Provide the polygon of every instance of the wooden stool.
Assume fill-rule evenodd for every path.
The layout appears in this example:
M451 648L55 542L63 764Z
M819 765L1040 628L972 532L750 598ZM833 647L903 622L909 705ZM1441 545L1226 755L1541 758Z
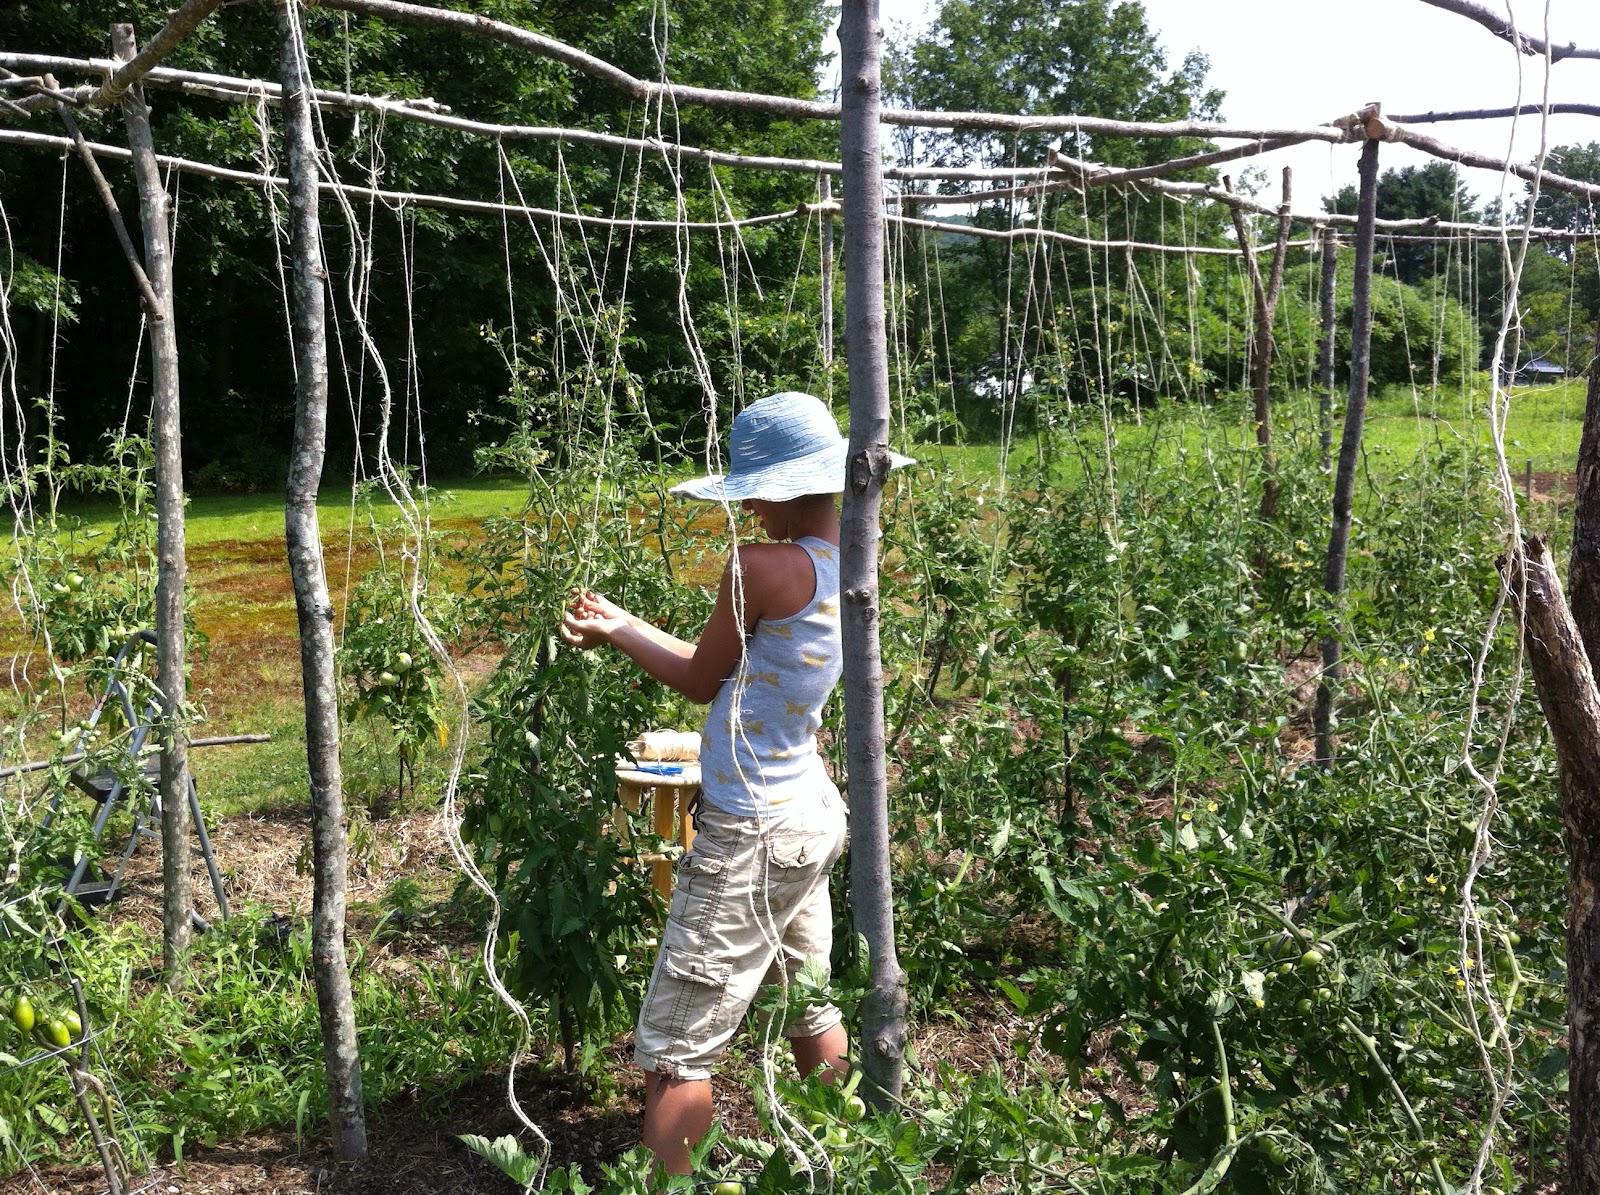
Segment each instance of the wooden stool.
M664 839L676 840L686 852L692 845L695 833L690 814L691 807L700 790L701 772L698 762L687 761L668 765L683 768L680 774L664 775L641 770L632 763L619 763L615 772L618 783L618 808L615 813L615 822L620 838L626 842L628 835L627 811L640 812L646 793L650 794L651 825L655 834ZM670 900L674 882L673 859L661 852L642 852L637 858L651 864L653 885L665 900Z

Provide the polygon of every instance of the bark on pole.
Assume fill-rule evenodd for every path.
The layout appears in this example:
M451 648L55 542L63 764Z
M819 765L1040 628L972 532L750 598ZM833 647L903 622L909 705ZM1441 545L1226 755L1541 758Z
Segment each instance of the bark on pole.
M300 36L298 0L278 5L292 257L292 335L297 397L285 511L287 549L295 592L301 652L311 806L314 883L312 927L314 976L322 1035L325 1079L334 1152L339 1161L355 1162L367 1153L359 1053L345 945L347 839L343 812L338 711L334 663L334 607L328 590L316 504L326 444L328 373L325 319L325 282L318 216L317 157L312 127L309 70Z
M1594 355L1589 366L1585 413L1576 466L1573 526L1573 543L1569 559L1568 583L1572 616L1578 628L1592 667L1600 657L1600 318L1597 319Z
M1532 536L1515 548L1506 571L1506 584L1522 621L1526 654L1557 757L1569 877L1566 942L1569 1045L1569 1085L1568 1190L1591 1195L1600 1190L1600 1007L1600 697L1585 644L1563 598L1560 583L1542 537Z
M846 330L850 416L849 454L843 504L841 580L845 710L851 817L851 903L856 928L870 949L871 986L862 1003L860 1057L868 1082L863 1093L875 1106L886 1107L901 1094L907 995L895 948L887 807L883 697L879 636L878 571L880 496L890 468L888 367L884 297L884 231L879 126L882 28L876 0L844 0L841 16L841 159L843 167Z
M1333 494L1331 528L1323 575L1331 617L1338 598L1344 592L1356 473L1360 453L1369 380L1372 324L1371 289L1374 253L1379 141L1375 137L1364 144L1360 161L1360 181L1354 271L1351 359L1348 401ZM1331 768L1334 757L1334 691L1341 677L1342 640L1331 626L1322 637L1322 671L1315 703L1316 759L1319 766Z
M1282 177L1282 193L1278 216L1278 229L1269 278L1264 282L1239 208L1230 208L1236 234L1255 296L1255 326L1252 345L1253 385L1253 420L1257 445L1260 450L1264 477L1258 516L1264 522L1274 519L1278 501L1279 485L1272 446L1270 395L1271 371L1275 349L1274 324L1276 308L1281 291L1292 219L1291 209L1292 169L1285 166Z
M825 210L821 217L820 250L820 284L821 338L823 362L827 374L828 398L832 397L832 369L834 358L834 223L831 211ZM831 176L821 175L821 200L826 210L832 203Z
M1319 349L1319 443L1322 471L1326 473L1331 471L1332 416L1334 401L1337 266L1339 242L1337 230L1330 226L1324 228L1321 235L1322 248L1320 304L1321 339Z
M184 601L186 562L177 339L174 318L172 249L170 243L168 198L157 167L148 113L140 86L125 90L121 102L139 195L144 248L144 269L158 306L150 321L152 396L152 426L158 519L156 600L157 672L162 724L157 731L162 748L160 782L162 808L163 892L163 976L168 988L180 988L191 935L192 893L189 854L189 764L183 713L186 696ZM111 26L113 54L125 63L137 57L133 26L119 23Z

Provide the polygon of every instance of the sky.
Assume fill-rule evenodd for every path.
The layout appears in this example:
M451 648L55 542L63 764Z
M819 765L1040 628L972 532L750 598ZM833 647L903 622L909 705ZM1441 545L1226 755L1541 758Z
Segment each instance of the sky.
M1520 102L1539 102L1545 85L1543 59L1522 56L1479 24L1416 0L1342 0L1338 4L1308 0L1143 0L1149 26L1157 32L1173 67L1192 49L1209 56L1209 84L1225 92L1222 119L1240 125L1312 127L1379 100L1390 114L1510 106ZM1295 147L1253 159L1272 177L1264 197L1275 196L1282 165L1293 167L1295 210L1317 210L1320 198L1356 181L1358 145ZM1514 147L1511 121L1450 122L1427 129L1443 142L1530 162L1539 149L1539 119L1518 120ZM1548 29L1553 42L1600 48L1600 0L1548 0ZM1600 60L1557 61L1550 70L1551 102L1600 102ZM1551 145L1600 141L1600 118L1551 117L1548 134ZM938 5L927 0L880 0L884 25L924 26ZM1542 37L1546 14L1545 0L1511 0L1519 25ZM1385 145L1381 151L1382 168L1424 164L1432 159L1404 146ZM1498 173L1463 171L1469 190L1483 198L1498 194L1502 182ZM1508 195L1520 198L1524 185L1513 178ZM1481 0L1491 10L1502 11L1506 0Z

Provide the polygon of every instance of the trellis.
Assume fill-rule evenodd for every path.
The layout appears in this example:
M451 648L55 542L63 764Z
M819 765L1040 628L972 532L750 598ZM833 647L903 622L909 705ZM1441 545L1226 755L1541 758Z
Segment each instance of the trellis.
M1386 117L1376 105L1310 128L1249 127L1209 121L1137 122L1088 117L882 109L875 4L846 0L842 100L835 104L642 80L564 43L500 21L393 0L310 0L314 6L488 37L566 65L645 103L696 104L841 123L841 161L755 156L569 128L499 124L458 117L433 100L404 100L312 87L298 32L298 5L280 4L282 82L170 69L158 64L221 5L221 0L187 0L141 52L121 34L113 60L0 52L1 113L19 119L47 109L60 115L67 137L0 126L0 144L78 153L120 227L95 159L132 161L139 180L145 242L142 262L125 230L120 235L151 320L156 375L161 516L160 680L175 750L163 754L163 793L187 784L182 749L182 516L170 270L159 232L166 224L158 167L289 192L293 214L295 350L299 393L289 535L302 628L319 890L314 933L336 1151L346 1159L365 1151L347 976L342 980L342 891L322 891L342 868L337 737L332 688L331 621L313 508L328 390L316 207L324 195L643 231L733 230L817 215L831 238L832 216L844 217L852 440L844 527L845 695L854 831L856 917L872 947L875 991L867 1003L864 1064L880 1093L897 1094L904 1029L904 984L895 962L890 911L881 686L877 642L877 504L887 472L888 374L883 296L883 230L886 223L962 236L1045 242L1090 249L1242 257L1256 280L1256 423L1263 448L1271 444L1263 381L1270 367L1272 307L1286 249L1316 244L1322 249L1320 388L1325 417L1333 402L1333 272L1341 228L1354 231L1356 298L1349 396L1336 476L1324 588L1332 600L1341 592L1366 394L1372 269L1377 236L1405 239L1588 240L1593 234L1533 226L1376 218L1378 147L1386 141L1594 200L1600 186L1459 148L1408 126L1464 119L1600 112L1595 105L1556 104ZM313 111L367 112L495 140L568 142L704 165L815 175L824 183L820 202L741 219L706 221L618 219L469 197L395 191L317 178ZM1188 246L1076 236L1036 225L984 230L903 211L1098 188L1223 204L1236 218L1237 247ZM1052 151L1042 166L1001 168L882 165L880 126L1230 140L1240 143L1136 169L1112 169ZM140 124L143 86L226 103L282 105L289 149L288 178L156 154ZM1203 183L1172 181L1167 175L1254 157L1308 141L1363 145L1358 215L1292 212L1287 185L1276 207ZM184 801L167 799L167 968L177 976L188 922L182 859ZM1600 51L1555 47L1521 34L1469 0L1424 0L1477 21L1523 50L1547 58L1600 57ZM74 124L72 109L105 109L116 102L127 112L130 148L88 142ZM1340 642L1326 637L1318 702L1318 757L1333 762L1332 703L1340 666ZM1269 282L1260 282L1242 216L1272 215L1280 227ZM885 193L885 181L982 184L957 194ZM1573 1142L1600 1154L1599 1097L1584 1120L1574 1115ZM1579 1049L1575 1027L1574 1069L1600 1084L1600 1043ZM1536 677L1553 669L1583 682L1579 665L1536 661ZM55 74L103 77L99 85L61 86ZM1520 544L1514 546L1513 574L1531 566ZM1290 241L1293 223L1313 226L1311 239ZM1592 961L1581 982L1600 989ZM830 196L832 178L843 180L842 202ZM1598 1094L1574 1085L1573 1102Z

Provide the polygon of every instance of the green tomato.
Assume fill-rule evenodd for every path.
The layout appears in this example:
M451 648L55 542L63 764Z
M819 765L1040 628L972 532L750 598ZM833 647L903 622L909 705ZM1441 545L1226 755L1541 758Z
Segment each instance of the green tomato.
M412 657L409 653L402 651L396 654L393 664L393 671L402 675L410 671L413 666L413 661Z
M816 1109L807 1110L806 1117L807 1123L814 1127L820 1127L829 1124L830 1118L826 1112Z
M386 670L380 672L377 677L377 682L380 687L390 688L398 686L399 681L398 675L390 671Z
M57 582L51 584L50 589L53 594L60 595L66 595L69 591L66 585Z
M71 1038L75 1040L82 1036L83 1028L79 1014L75 1011L67 1011L60 1018L68 1030Z
M716 1184L713 1190L713 1195L744 1195L746 1189L743 1182L735 1180L725 1180Z
M1269 1160L1274 1164L1280 1166L1286 1165L1289 1160L1288 1152L1280 1142L1273 1138L1267 1138L1263 1145L1263 1151Z
M24 994L18 994L13 1001L9 1014L14 1025L25 1034L34 1028L36 1021L36 1014L30 999Z
M861 1120L865 1117L867 1110L865 1103L860 1097L852 1095L846 1100L844 1108L844 1119L849 1122L856 1122Z
M1325 960L1322 952L1317 949L1313 948L1305 951L1300 958L1298 965L1299 969L1307 972L1316 970L1322 966Z
M78 592L83 588L85 579L80 573L74 572L68 575L66 579L66 584L68 589L73 592Z
M823 1147L831 1152L838 1152L848 1147L850 1141L848 1131L840 1125L829 1129L823 1138L822 1143Z
M46 1023L36 1027L37 1034L46 1045L55 1049L62 1049L71 1045L72 1041L71 1033L67 1025L62 1019L52 1018Z

